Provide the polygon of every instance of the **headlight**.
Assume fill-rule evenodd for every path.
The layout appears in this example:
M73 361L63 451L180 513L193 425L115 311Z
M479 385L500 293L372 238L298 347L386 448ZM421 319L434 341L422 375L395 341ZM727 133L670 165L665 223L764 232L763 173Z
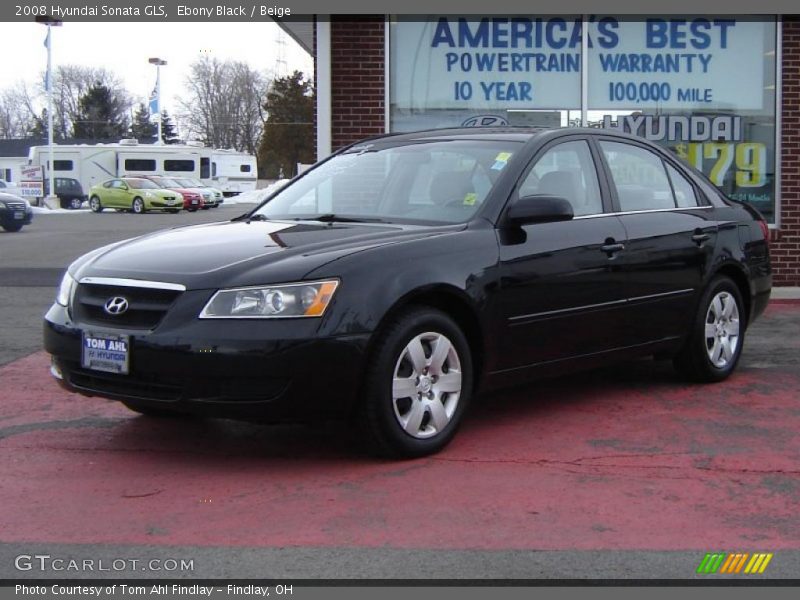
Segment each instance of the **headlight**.
M69 305L76 282L67 271L64 275L59 286L56 298L56 302L60 305L66 307Z
M316 317L322 316L331 301L338 284L337 280L325 281L229 289L216 292L200 314L200 318L271 318Z

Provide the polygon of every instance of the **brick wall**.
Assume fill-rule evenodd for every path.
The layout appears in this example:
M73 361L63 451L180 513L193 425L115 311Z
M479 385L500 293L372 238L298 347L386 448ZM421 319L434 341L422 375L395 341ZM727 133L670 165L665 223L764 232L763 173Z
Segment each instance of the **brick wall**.
M781 206L780 230L773 232L773 239L771 249L774 271L774 284L784 286L800 286L800 20L796 17L784 17L783 25L782 96L783 107L782 119Z
M384 55L384 15L379 15L332 17L331 25L332 81L332 146L334 150L365 137L385 133L385 103L384 90L386 85Z

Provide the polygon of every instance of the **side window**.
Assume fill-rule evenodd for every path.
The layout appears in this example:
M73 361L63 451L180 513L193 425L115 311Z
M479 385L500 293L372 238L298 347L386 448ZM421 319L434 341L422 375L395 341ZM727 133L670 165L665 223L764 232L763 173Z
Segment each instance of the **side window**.
M538 160L519 186L518 192L519 196L551 195L565 198L572 204L575 216L603 213L602 203L595 165L587 142L582 140L562 143L548 150Z
M676 208L670 184L662 159L650 151L630 144L615 142L601 141L600 145L610 169L617 193L622 212L646 210Z
M694 188L688 180L672 166L667 163L667 169L672 185L675 197L677 207L694 207L699 206Z

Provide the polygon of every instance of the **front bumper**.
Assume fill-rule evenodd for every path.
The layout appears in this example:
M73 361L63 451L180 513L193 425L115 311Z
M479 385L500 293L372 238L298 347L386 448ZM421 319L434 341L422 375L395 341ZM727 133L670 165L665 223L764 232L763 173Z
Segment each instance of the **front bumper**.
M7 209L2 209L0 212L0 226L28 225L32 222L33 216L33 212L29 209L24 211ZM24 212L24 215L22 219L15 218L15 214L20 212Z
M267 421L305 421L346 416L351 411L358 397L368 334L347 335L325 338L316 338L317 320L260 321L192 319L178 326L166 320L152 331L114 329L93 324L85 327L72 321L66 309L54 304L46 315L44 325L44 347L53 357L54 369L62 374L61 384L70 391L118 400L136 401L140 405L214 417ZM129 375L120 375L88 370L81 367L81 333L83 328L130 335Z

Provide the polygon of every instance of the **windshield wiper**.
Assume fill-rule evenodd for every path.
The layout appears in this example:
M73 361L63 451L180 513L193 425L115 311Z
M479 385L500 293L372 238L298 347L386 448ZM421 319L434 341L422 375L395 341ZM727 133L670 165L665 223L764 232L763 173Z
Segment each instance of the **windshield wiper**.
M332 213L327 213L310 216L297 217L292 220L315 221L330 223L339 222L346 223L378 223L385 222L383 219L366 217L349 217Z

